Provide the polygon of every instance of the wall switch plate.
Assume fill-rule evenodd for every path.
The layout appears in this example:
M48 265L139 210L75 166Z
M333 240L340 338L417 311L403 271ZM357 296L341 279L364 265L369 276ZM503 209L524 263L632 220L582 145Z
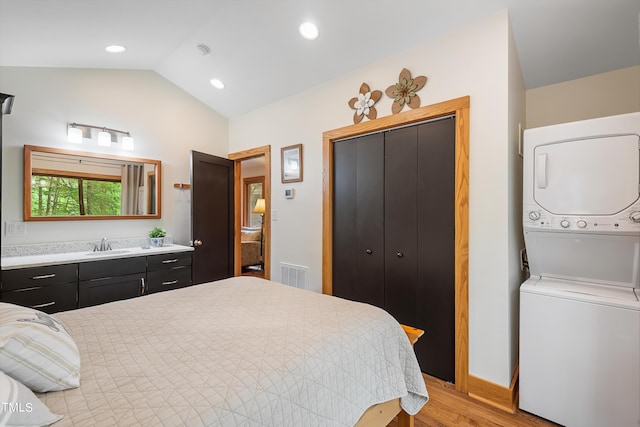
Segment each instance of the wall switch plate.
M5 236L26 236L26 224L23 222L17 222L7 221L5 224Z
M273 221L277 221L278 219L278 211L274 209L273 209L271 213L271 220Z

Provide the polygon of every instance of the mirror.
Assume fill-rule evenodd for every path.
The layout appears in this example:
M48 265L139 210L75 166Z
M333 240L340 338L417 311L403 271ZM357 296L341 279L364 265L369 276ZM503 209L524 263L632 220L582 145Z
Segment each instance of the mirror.
M24 145L24 221L120 219L152 219L161 217L161 161L97 153L84 152L55 148Z

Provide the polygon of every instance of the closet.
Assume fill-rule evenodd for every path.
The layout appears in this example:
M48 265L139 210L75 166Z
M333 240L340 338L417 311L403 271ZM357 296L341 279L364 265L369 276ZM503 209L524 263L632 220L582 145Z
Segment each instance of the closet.
M426 332L416 345L416 352L422 371L451 382L455 380L455 115L409 126L338 141L333 145L333 176L332 289L333 295L382 307L402 323L422 329Z

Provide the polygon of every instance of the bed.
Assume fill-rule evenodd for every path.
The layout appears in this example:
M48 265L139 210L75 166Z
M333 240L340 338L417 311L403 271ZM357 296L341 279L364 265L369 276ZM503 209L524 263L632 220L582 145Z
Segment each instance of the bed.
M427 390L409 339L399 324L386 312L376 307L290 287L255 277L238 277L52 315L63 324L77 345L81 362L79 387L37 394L50 411L64 416L54 427L95 425L236 426L354 426L363 417L359 425L375 425L385 412L403 410L404 415L417 413L428 400Z

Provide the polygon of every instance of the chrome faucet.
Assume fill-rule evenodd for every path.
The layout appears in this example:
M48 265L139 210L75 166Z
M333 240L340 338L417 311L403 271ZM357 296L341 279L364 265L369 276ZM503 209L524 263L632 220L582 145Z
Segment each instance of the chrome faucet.
M107 251L112 250L111 246L106 237L103 237L100 243L95 245L93 250L94 252L101 251Z

